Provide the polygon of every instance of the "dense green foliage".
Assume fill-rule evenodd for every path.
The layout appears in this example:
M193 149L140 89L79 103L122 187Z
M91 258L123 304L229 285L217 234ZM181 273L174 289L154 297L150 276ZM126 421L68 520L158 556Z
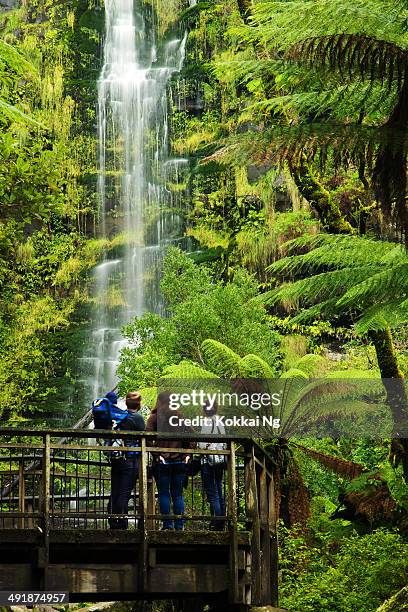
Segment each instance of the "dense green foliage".
M174 29L188 27L187 58L180 77L169 83L171 154L190 158L190 171L185 185L167 185L189 195L181 204L192 249L187 255L172 247L164 261L161 287L165 313L146 313L123 329L129 344L121 353L119 392L141 388L146 404L153 405L159 378L270 377L282 375L285 380L394 377L401 383L396 397L385 384L382 400L406 408L405 378L408 373L407 253L402 243L407 234L408 14L406 3L395 0L239 0L198 1L193 7L183 0L145 0L160 37L166 39ZM95 102L104 10L93 0L31 0L0 14L0 384L3 390L0 417L10 423L38 417L51 406L64 412L74 385L73 362L78 353L78 335L87 316L89 272L108 250L116 248L122 237L97 238ZM407 584L408 445L403 441L339 439L265 442L276 460L281 514L282 605L292 612L372 612ZM340 406L344 418L353 418L361 403Z
M333 526L328 533L316 531L314 543L300 535L283 532L281 537L282 555L283 585L281 596L281 604L291 611L318 612L374 612L390 593L396 592L405 585L406 576L408 568L408 545L398 534L384 530L375 531L371 534L362 536L341 537L341 526L337 525L337 535Z
M119 373L122 379L120 389L123 393L130 389L156 385L160 376L166 372L166 366L189 362L210 370L217 376L223 374L221 366L217 364L203 345L204 340L214 339L242 357L252 353L270 364L271 375L278 373L280 365L279 352L279 335L271 329L264 309L249 302L256 294L256 282L243 270L236 270L233 280L225 284L219 281L214 281L208 268L198 266L187 256L177 249L169 249L165 262L161 287L168 313L165 318L152 313L147 314L126 327L125 335L132 344L123 350Z
M92 226L96 208L94 181L89 179L95 171L94 96L98 63L96 59L101 21L97 21L93 3L85 0L73 0L56 7L51 3L34 1L0 15L2 36L0 40L0 120L1 124L0 151L0 281L1 285L0 310L0 384L5 390L0 411L2 418L14 421L46 408L61 393L61 406L69 403L69 365L66 338L62 332L68 328L76 309L85 297L78 282L102 255L103 242L87 241L87 228Z

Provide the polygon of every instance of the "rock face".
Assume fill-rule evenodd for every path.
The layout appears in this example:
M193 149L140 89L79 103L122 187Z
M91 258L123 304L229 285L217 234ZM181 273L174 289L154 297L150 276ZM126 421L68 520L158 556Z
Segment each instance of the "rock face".
M19 0L0 0L0 10L8 10L16 8L19 4Z

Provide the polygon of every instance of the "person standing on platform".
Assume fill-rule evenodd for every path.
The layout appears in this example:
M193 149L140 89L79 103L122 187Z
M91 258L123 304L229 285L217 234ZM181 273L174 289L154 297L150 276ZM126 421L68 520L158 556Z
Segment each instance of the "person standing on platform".
M170 409L169 405L171 393L162 391L158 396L157 402L147 421L146 431L157 432L175 433L175 439L170 440L166 438L152 443L153 447L157 443L171 450L171 452L153 453L153 474L156 481L159 497L160 514L165 515L171 515L171 503L175 515L184 515L184 485L186 478L188 464L190 456L177 452L177 449L188 448L196 448L196 443L183 439L176 439L177 433L194 433L192 428L172 426L169 417L176 417L181 419L181 412ZM169 519L164 518L162 530L170 530L175 529L180 531L184 529L184 518Z
M108 505L108 513L127 515L129 502L137 481L139 474L139 457L140 453L137 451L125 451L126 447L137 446L138 444L137 437L131 437L125 438L123 450L120 457L112 459L111 476L111 494ZM141 395L136 392L129 392L126 397L126 404L128 415L120 424L118 428L121 431L134 431L141 432L145 430L145 423L143 417L139 412L141 407ZM109 523L110 529L127 529L128 525L128 519L124 517L119 518L110 518Z

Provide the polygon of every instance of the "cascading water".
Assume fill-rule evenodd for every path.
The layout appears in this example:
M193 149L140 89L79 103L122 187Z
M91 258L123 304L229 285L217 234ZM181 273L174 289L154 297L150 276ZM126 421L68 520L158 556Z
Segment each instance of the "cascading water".
M87 399L103 394L116 385L116 369L120 351L127 343L121 335L121 327L135 317L148 310L160 312L159 269L166 244L179 240L182 230L182 221L175 211L177 203L168 185L180 182L188 160L168 158L168 111L167 86L172 75L181 70L184 58L187 36L168 42L163 49L156 48L155 33L148 31L143 14L142 0L105 0L106 20L106 34L104 50L104 65L98 85L98 97L99 175L98 188L101 205L100 234L115 244L109 255L94 271L93 308L93 328L86 352L81 360Z

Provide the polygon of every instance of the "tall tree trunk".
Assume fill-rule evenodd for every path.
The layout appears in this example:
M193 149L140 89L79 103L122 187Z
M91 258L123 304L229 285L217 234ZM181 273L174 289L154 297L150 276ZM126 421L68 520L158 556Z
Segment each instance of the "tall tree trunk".
M403 375L399 367L390 329L378 331L370 331L369 336L373 343L376 351L377 359L387 396L387 402L393 416L394 430L394 437L392 441L390 457L392 463L396 466L402 463L404 478L408 484L408 399Z
M302 155L298 163L290 162L290 171L297 187L301 195L308 201L310 205L316 212L322 225L326 231L336 234L353 234L354 230L350 223L344 217L339 208L333 200L331 194L321 183L312 170L304 155Z
M379 331L372 331L369 335L375 347L378 364L387 396L387 402L393 417L394 429L394 437L391 444L390 459L394 466L402 464L405 479L408 484L408 399L403 374L399 368L390 330L386 329ZM338 233L350 234L354 233L353 228L343 216L339 208L333 203L330 192L322 185L313 173L304 155L303 155L297 165L291 164L290 170L299 191L308 201L317 213L322 224L329 233L340 234Z

